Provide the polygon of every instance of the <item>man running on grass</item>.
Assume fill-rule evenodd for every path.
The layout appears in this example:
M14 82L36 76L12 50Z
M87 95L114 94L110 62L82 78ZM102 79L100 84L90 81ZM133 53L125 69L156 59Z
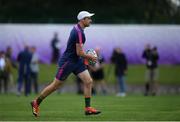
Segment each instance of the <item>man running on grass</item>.
M100 111L95 109L96 108L92 108L90 104L91 96L92 85L93 81L89 73L85 64L84 63L84 59L89 60L96 61L98 57L94 57L93 55L86 54L83 50L83 43L84 45L86 39L85 38L84 29L90 25L92 21L90 17L94 15L94 13L90 13L86 11L82 11L78 14L77 18L79 21L77 25L75 25L71 31L70 35L68 40L66 49L64 53L60 59L58 63L59 67L57 73L53 82L45 88L42 91L38 97L31 102L32 110L33 114L37 117L39 114L39 108L40 104L46 97L59 88L67 77L72 73L73 73L79 77L84 83L84 87L85 105L85 115L93 115L101 113Z

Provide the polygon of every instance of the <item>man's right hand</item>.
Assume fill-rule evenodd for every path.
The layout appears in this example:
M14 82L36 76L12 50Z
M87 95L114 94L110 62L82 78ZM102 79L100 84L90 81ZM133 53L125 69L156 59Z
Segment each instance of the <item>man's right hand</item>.
M92 55L90 55L90 59L94 62L97 62L97 57L96 57Z

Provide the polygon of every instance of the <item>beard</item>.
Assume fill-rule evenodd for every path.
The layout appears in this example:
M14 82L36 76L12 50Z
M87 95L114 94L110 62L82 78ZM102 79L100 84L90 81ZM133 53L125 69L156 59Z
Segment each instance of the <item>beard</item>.
M90 25L90 23L89 23L85 25L85 27L89 27Z

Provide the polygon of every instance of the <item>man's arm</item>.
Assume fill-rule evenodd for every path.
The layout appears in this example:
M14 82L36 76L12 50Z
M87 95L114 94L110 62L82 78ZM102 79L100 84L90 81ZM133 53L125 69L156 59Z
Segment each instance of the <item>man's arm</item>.
M83 49L83 45L78 43L76 43L76 51L77 55L86 59L91 59L89 60L96 61L97 59L97 57L95 57L92 55L86 54Z

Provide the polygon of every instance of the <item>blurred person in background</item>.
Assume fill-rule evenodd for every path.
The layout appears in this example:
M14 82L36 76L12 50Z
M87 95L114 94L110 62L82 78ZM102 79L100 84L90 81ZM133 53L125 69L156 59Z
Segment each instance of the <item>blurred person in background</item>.
M93 66L89 65L89 66L93 80L94 80L94 89L96 93L103 93L101 94L106 95L107 91L106 84L104 78L104 57L100 52L100 48L98 47L96 47L95 50L97 54L98 58L98 59L95 65Z
M36 51L36 47L32 46L34 47L31 47L32 58L31 61L30 66L31 70L30 77L31 87L32 85L33 83L35 93L37 94L38 92L38 81L39 67L39 57Z
M121 48L117 47L119 48L115 48L112 55L111 60L113 64L114 62L115 68L115 74L117 78L119 86L119 90L120 89L118 93L117 92L117 96L121 96L122 97L126 96L126 89L125 76L127 73L127 66L128 68L127 60L125 55L122 51Z
M148 43L145 47L144 52L143 50L142 58L146 60L146 66L147 70L146 68L145 79L146 80L145 87L145 91L144 95L146 96L152 94L150 95L154 95L153 96L157 94L157 88L158 72L158 65L159 55L157 51L157 47L153 47L151 50L151 45L149 44Z
M60 42L58 38L58 33L56 32L55 31L54 36L51 42L52 53L52 57L51 62L53 63L57 63L58 59L60 56Z
M9 82L8 77L9 79L9 73L10 75L11 69L12 67L10 62L8 58L6 58L5 53L6 52L2 51L0 53L0 94L2 91L3 86L4 88L4 93L8 93Z
M25 96L28 96L30 93L30 75L31 71L30 67L32 56L31 52L30 51L28 46L25 46L24 50L19 53L17 59L17 60L19 64L18 69L18 86L17 90L18 90L17 94L18 96L21 95L23 82L24 80L24 87L25 85L24 93L25 91Z
M16 68L17 68L16 61L16 60L12 55L13 51L11 46L8 46L6 49L6 57L10 60L13 67Z
M13 51L12 49L9 45L6 49L6 54L5 54L7 59L8 59L11 64L11 66L12 66L8 76L9 76L8 79L10 83L10 87L13 87L14 83L14 80L12 72L12 68L18 69L17 68L15 57L14 59L12 55Z
M146 67L147 69L145 75L145 81L146 79L145 87L145 91L144 95L147 96L149 94L150 90L150 83L149 79L150 75L149 72L150 74L150 67L152 63L151 60L151 45L150 44L146 44L145 47L144 52L143 50L142 58L145 59L146 63Z
M84 91L83 90L83 81L78 77L76 77L76 81L77 89L77 94L82 95Z
M156 95L158 90L158 80L159 74L158 65L159 55L157 49L157 47L153 47L152 51L152 55L153 59L152 60L153 64L153 68L151 69L153 69L152 74L152 86L151 84L152 87L151 92L152 90L152 95Z

